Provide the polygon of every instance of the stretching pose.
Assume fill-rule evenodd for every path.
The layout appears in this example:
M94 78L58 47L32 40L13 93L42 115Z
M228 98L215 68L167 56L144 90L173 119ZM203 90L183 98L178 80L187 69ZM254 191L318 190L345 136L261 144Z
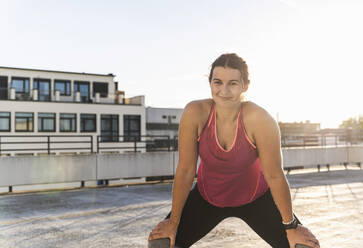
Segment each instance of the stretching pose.
M263 239L274 248L284 248L305 247L320 248L319 242L316 238L298 219L293 212L289 185L283 172L280 138L280 131L277 123L265 109L250 101L244 101L243 93L247 91L250 83L247 65L237 54L224 54L217 58L212 65L209 77L212 99L195 100L187 104L181 118L179 130L179 159L173 186L171 211L164 220L154 227L148 238L149 247L182 248L189 247L202 238L224 219L230 217L238 217L244 221ZM199 154L201 160L197 173L197 181L192 189ZM159 246L164 239L166 246Z

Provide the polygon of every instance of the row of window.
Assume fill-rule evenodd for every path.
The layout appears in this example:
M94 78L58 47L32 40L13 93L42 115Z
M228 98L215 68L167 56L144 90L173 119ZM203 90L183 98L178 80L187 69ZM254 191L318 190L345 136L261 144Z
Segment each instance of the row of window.
M51 79L47 79L33 78L33 89L37 89L39 94L39 101L50 101ZM11 87L15 89L16 94L28 94L30 90L30 83L29 85L30 78L20 77L11 77ZM73 85L74 92L79 91L81 96L82 101L88 101L90 96L90 81L74 81ZM54 91L59 90L61 96L71 96L71 80L66 80L54 79ZM95 97L95 93L100 93L100 97L108 97L108 82L92 82L93 92L93 97ZM2 76L0 82L0 88L7 89L7 77Z
M101 122L101 136L107 136L113 141L118 140L119 132L119 115L105 114L100 114ZM34 113L22 112L15 112L15 132L34 132ZM124 136L141 136L141 115L123 115L124 132ZM38 113L38 132L56 132L56 113ZM73 113L59 113L59 132L77 132L77 115ZM96 132L97 129L96 124L96 114L80 114L80 132ZM11 132L11 112L0 112L0 132Z

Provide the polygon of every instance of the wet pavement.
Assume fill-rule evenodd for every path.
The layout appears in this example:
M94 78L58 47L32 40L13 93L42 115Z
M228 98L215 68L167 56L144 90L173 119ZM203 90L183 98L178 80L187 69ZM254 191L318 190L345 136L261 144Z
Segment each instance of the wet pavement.
M52 191L23 194L9 194L0 196L0 248L24 248L35 247L39 248L58 247L97 247L108 248L123 247L128 248L147 247L147 237L152 228L167 215L171 207L171 201L172 183L167 183L119 187L93 188L63 191ZM304 170L294 171L287 175L291 188L294 210L299 218L320 239L321 247L358 248L363 246L363 170L349 166L347 171L342 167L336 166L330 171ZM243 247L270 247L256 235L247 225L237 218L228 218L223 221L204 237L191 247L228 247L232 248Z

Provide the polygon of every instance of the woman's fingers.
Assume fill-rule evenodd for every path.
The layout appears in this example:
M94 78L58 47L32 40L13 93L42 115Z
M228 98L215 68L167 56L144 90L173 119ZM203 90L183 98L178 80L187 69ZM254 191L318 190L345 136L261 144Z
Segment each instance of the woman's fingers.
M164 238L169 237L161 232L153 232L151 233L150 234L148 240L149 241L155 239Z
M320 248L319 242L316 240L305 240L304 243L305 244L309 246L309 247L316 248Z
M171 237L169 237L170 239L170 248L174 248L175 246L175 238Z
M319 248L320 246L320 244L318 240L316 239L312 239L311 242L313 242L316 246L317 247ZM314 245L314 247L315 247L315 246Z

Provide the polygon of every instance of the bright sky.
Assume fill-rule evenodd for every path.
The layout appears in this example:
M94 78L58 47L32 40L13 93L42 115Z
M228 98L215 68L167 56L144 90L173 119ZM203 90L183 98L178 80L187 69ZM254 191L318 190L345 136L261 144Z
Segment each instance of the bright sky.
M245 59L249 66L251 83L246 98L263 107L276 119L279 112L279 121L309 121L322 123L321 127L336 127L345 119L363 114L363 74L361 69L363 54L363 35L361 31L363 22L363 1L345 0L268 0L250 1L187 0L181 1L159 0L99 1L91 0L31 0L0 0L0 65L4 66L97 73L114 73L120 89L126 91L126 96L146 95L146 106L159 107L182 108L191 100L211 97L207 77L211 63L222 53L235 52Z

